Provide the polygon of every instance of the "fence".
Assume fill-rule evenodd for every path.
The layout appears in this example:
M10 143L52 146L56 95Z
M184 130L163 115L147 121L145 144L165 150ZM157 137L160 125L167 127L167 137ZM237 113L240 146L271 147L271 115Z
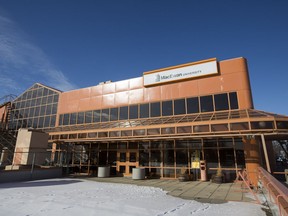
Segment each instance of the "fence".
M269 173L261 167L258 168L259 174L259 181L261 188L262 186L263 193L266 197L268 204L273 213L273 215L288 216L288 188Z

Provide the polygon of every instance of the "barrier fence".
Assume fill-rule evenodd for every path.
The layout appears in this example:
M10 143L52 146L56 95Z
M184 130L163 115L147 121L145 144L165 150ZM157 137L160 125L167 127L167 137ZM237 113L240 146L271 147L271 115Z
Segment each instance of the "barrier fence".
M261 167L258 168L259 176L259 183L265 196L269 206L273 213L273 215L288 216L288 190L287 186L282 183Z

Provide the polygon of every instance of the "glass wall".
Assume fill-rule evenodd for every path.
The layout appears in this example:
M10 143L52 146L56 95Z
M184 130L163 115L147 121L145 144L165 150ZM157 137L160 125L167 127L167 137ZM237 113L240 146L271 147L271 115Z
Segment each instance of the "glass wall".
M39 84L35 84L29 89L23 93L23 94L13 101L12 105L11 116L9 124L9 129L13 130L17 130L20 128L44 128L55 127L56 118L58 103L59 95L59 91L57 91ZM70 116L70 121L66 116L65 123L70 124L75 124L77 118L76 113ZM65 115L61 117L64 119Z

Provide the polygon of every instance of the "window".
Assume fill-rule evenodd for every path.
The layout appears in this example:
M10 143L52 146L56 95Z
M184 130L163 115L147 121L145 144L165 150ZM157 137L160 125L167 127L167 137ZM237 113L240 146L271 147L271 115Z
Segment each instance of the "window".
M193 97L195 98L187 98L187 111L188 115L190 113L199 113L199 102L198 97Z
M228 100L227 94L226 93L224 94L220 94L214 95L215 106L215 110L218 111L223 110L227 110L229 109Z
M140 107L140 118L148 118L149 116L149 104L141 104Z
M84 122L84 112L79 112L77 118L77 124L83 124Z
M204 96L200 97L201 111L202 112L210 112L214 110L213 105L213 99L211 95L209 96Z
M177 99L179 100L174 100L174 115L177 115L186 114L185 103L185 99Z
M124 106L126 107L120 107L120 111L119 120L124 120L128 119L128 106Z
M168 116L173 115L173 108L172 101L163 101L162 104L162 116Z
M138 105L131 105L133 106L129 106L129 119L137 119L138 117Z
M103 109L101 113L101 122L105 122L109 121L109 109Z
M111 108L110 111L110 121L117 121L118 119L118 108Z
M151 103L150 106L150 117L157 117L161 115L160 112L160 102L154 102L156 103Z
M94 110L93 113L93 122L99 122L100 120L100 110Z
M238 102L237 93L235 92L231 92L230 94L229 92L230 107L230 109L238 109Z
M91 123L92 121L92 111L89 111L85 112L85 123Z
M77 117L77 113L71 113L70 118L70 125L72 125L76 124Z

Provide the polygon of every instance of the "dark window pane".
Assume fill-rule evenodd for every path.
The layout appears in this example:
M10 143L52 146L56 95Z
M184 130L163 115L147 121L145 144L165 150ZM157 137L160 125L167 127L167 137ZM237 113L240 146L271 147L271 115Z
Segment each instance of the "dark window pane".
M156 117L161 115L160 112L160 102L154 102L156 103L151 103L150 106L150 116L152 117Z
M186 114L185 101L185 99L177 99L179 100L174 100L174 115L177 115Z
M56 103L58 102L59 95L54 95L53 102Z
M77 117L77 113L71 113L70 118L70 125L72 125L76 124Z
M101 122L105 122L109 121L109 109L103 109L101 113Z
M77 124L83 124L84 122L84 112L79 112L77 118Z
M89 111L85 112L85 123L91 123L92 121L92 111Z
M45 115L45 111L46 107L45 106L41 106L40 110L40 114L41 116Z
M138 117L138 105L133 105L129 107L129 119L137 119Z
M52 114L56 114L57 112L57 104L53 104L52 107Z
M59 117L59 126L63 125L63 115L62 113Z
M35 111L34 116L39 116L40 112L40 107L35 107Z
M51 105L47 105L46 110L46 115L50 115L52 112L52 105L50 104Z
M235 92L231 92L233 93L229 93L230 107L230 109L238 109L238 102L237 93Z
M47 97L42 97L42 101L41 104L44 105L47 103Z
M223 110L227 110L229 109L228 100L227 94L226 93L224 94L220 94L214 95L215 106L215 110L218 111Z
M69 123L69 118L70 114L64 114L63 123L63 125L68 125Z
M199 102L198 97L193 97L195 98L187 98L187 111L188 115L190 113L199 113Z
M50 123L50 116L46 116L45 119L44 123L44 127L49 127Z
M118 119L118 108L111 108L110 111L110 121L117 121Z
M38 124L38 128L43 128L44 118L45 117L40 117L39 120Z
M162 116L166 116L173 115L173 108L172 101L163 101L162 104Z
M149 104L141 104L140 107L140 118L148 118L149 116Z
M213 105L213 100L212 96L202 96L201 98L200 96L201 112L210 112L214 110Z
M56 119L56 115L52 115L51 118L50 123L50 127L55 127Z
M126 106L124 107L120 107L120 111L119 120L124 120L128 119L128 107Z
M94 110L93 113L93 122L99 122L100 120L100 110Z
M48 102L48 104L53 102L53 95L49 96L48 97L47 104Z

